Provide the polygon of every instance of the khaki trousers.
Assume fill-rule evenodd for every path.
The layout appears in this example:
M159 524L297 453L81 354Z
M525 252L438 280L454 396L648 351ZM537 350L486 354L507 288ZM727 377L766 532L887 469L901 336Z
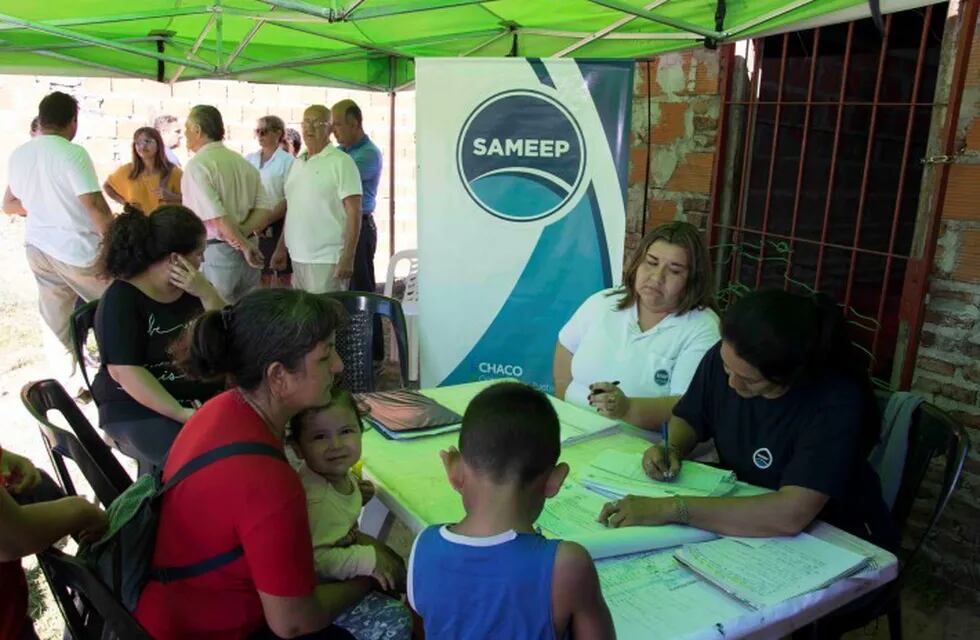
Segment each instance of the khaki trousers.
M335 277L336 264L325 264L303 263L293 260L292 288L304 290L316 294L328 293L348 290L349 279L339 279Z
M54 376L64 380L73 376L75 363L71 341L70 320L76 301L79 297L87 302L101 297L110 282L97 278L95 266L81 267L67 264L52 257L32 245L26 245L26 258L37 282L39 310L48 331L42 330L45 351Z

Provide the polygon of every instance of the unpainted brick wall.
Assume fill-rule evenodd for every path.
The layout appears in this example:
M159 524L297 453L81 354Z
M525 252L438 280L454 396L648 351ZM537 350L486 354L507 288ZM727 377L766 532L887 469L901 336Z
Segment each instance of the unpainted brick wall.
M632 124L628 186L626 254L627 259L644 233L661 223L676 219L684 219L702 227L706 224L710 198L712 169L715 157L720 106L718 51L700 50L668 54L637 63L632 110Z
M344 98L353 98L363 110L365 131L382 150L385 159L376 212L379 235L377 268L382 270L387 264L389 193L389 131L390 107L388 94L329 88L282 85L265 85L231 81L187 81L172 85L145 80L133 79L0 75L0 119L5 125L0 132L0 184L6 185L7 160L14 149L28 139L29 124L42 97L55 89L74 95L80 103L79 128L75 141L86 148L93 160L99 180L103 181L120 165L130 161L132 134L138 127L151 125L155 116L172 113L183 122L192 105L212 104L221 111L225 124L227 146L243 154L258 149L253 133L257 118L269 114L277 115L298 131L304 109L311 104L330 105ZM416 248L415 147L415 108L414 91L397 94L395 119L396 205L396 249ZM178 155L185 163L189 156L186 149L179 149ZM383 280L385 272L380 270L376 276Z
M973 446L966 463L962 483L944 512L936 535L925 548L934 561L932 572L963 591L964 595L980 602L980 435L980 277L980 165L968 163L971 155L980 153L980 33L979 29L973 43L961 107L955 148L965 150L966 161L954 163L950 169L939 240L929 287L929 294L912 389L946 411L966 427ZM912 514L913 524L924 524L942 481L941 467L935 464L927 477L924 489L926 498Z

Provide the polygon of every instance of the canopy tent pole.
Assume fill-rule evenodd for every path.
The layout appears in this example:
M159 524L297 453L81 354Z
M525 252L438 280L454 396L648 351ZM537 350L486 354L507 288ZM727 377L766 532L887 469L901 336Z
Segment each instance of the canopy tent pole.
M227 72L232 64L244 50L262 27L266 24L266 20L260 19L255 22L255 23L243 40L238 45L222 66L223 71Z
M619 0L589 0L590 2L655 22L715 40L722 40L725 34L704 28L688 22L655 14L640 8L629 5Z
M215 65L219 70L221 67L221 63L223 40L223 16L220 10L220 0L216 0L215 5L215 18Z
M730 39L739 33L775 19L783 15L813 2L813 0L798 0L744 23L731 28L727 33Z
M393 89L389 94L390 98L389 121L389 150L388 154L389 160L389 258L394 254L395 250L395 129L395 109L396 93Z
M165 9L108 16L100 16L81 18L75 18L47 21L39 24L52 27L67 27L117 23L152 19L157 18L168 18L207 14L212 12L212 6L199 6L196 7ZM0 25L0 31L22 28L18 25Z
M560 58L598 39L600 39L627 24L635 20L638 16L632 15L626 15L602 29L591 34L571 45L554 54L555 57ZM666 3L669 0L656 0L643 6L643 10L647 11L651 11Z
M130 54L176 64L184 64L208 72L214 72L214 68L210 65L189 60L185 60L172 56L142 49L116 41L108 40L58 27L46 25L4 14L0 14L0 22L12 25L17 27L54 35L59 37Z
M85 60L72 56L54 51L44 50L33 50L32 53L54 59L72 63L85 67L103 71L127 77L141 79L152 79L147 76L131 71L109 65ZM161 61L157 64L163 64Z
M172 85L176 83L185 70L187 66L195 66L193 59L197 51L201 46L216 21L216 16L212 13L208 21L186 55L183 62L178 62L179 65L175 71L169 82Z

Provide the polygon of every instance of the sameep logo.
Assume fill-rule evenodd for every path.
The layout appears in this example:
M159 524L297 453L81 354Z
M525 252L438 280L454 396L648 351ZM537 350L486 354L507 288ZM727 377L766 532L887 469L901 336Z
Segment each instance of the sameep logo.
M525 90L513 90L494 95L479 105L464 123L457 144L457 158L459 175L469 195L484 210L497 217L514 221L538 220L556 212L573 196L583 176L585 164L585 148L581 130L569 111L561 104L542 93Z

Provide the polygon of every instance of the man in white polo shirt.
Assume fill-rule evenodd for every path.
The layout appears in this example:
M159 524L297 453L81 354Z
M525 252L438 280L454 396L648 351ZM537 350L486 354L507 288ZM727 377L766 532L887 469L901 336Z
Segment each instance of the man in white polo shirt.
M38 284L40 314L59 344L55 347L45 335L46 349L57 376L69 376L74 368L69 323L74 304L79 297L87 301L100 297L107 286L98 276L95 264L100 241L112 219L112 214L104 198L91 159L85 149L71 141L76 135L78 124L78 104L74 97L61 92L53 92L41 100L39 107L40 134L14 151L9 160L9 182L3 201L4 213L26 217L26 253L28 262Z
M294 161L285 183L287 210L284 230L271 263L272 268L280 269L285 266L287 251L293 262L293 287L315 293L322 293L347 290L349 280L353 273L355 252L361 224L361 181L355 162L349 155L330 145L330 110L322 105L313 105L304 112L302 131L307 150Z
M262 185L259 171L239 154L225 147L222 142L225 132L221 113L211 105L198 105L192 108L184 128L188 149L195 154L187 163L181 182L183 204L196 213L205 223L208 237L202 272L229 305L259 285L263 258L257 246L248 238L254 231L263 229L267 224L273 207Z

